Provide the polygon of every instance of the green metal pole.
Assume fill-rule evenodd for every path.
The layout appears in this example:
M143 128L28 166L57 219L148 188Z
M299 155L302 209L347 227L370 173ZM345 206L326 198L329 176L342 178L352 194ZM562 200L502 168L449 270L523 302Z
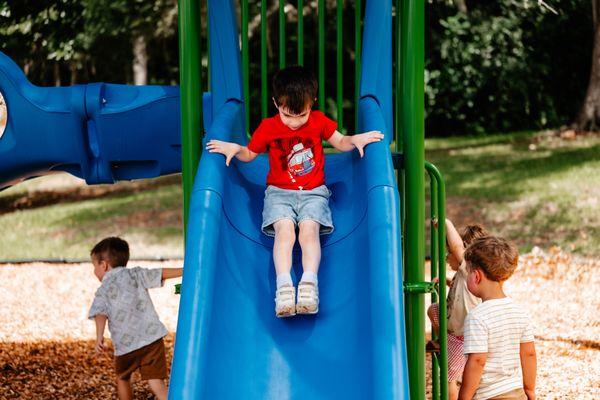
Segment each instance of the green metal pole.
M304 66L304 32L303 9L303 0L298 0L298 4L297 8L298 14L297 37L298 35L297 46L297 53L298 65Z
M404 141L405 179L406 189L404 194L406 207L405 253L406 282L424 282L424 225L425 215L424 204L425 200L424 185L424 21L424 2L420 0L404 0L402 4L401 34L402 84L402 108L401 119ZM411 399L425 399L425 320L424 299L423 295L406 294L406 313L409 374Z
M338 130L343 133L343 7L344 3L343 0L337 0L336 5L336 20L337 22L336 39L336 100L337 116Z
M395 9L396 14L394 19L395 41L394 43L395 47L395 92L396 93L394 107L395 105L394 111L396 118L396 122L394 125L395 148L396 152L402 152L403 148L403 142L401 138L401 128L400 119L402 103L401 101L402 91L402 66L401 59L402 61L401 36L401 6L402 0L396 0Z
M442 283L445 281L446 273L446 258L441 256L446 252L445 242L446 235L445 230L445 185L441 173L433 164L426 162L425 166L430 175L436 179L437 183L438 227L438 268L440 280L439 291L439 321L440 325L439 330L440 355L438 360L439 364L440 378L440 399L446 399L448 395L448 385L447 330L446 285Z
M243 86L244 95L245 117L245 128L247 132L249 128L249 70L248 37L248 0L242 0L241 15L242 22L241 24L242 54Z
M179 0L179 15L180 89L182 142L182 177L184 197L184 233L187 226L192 189L201 151L202 113L201 96L202 98L201 79L200 2L196 0Z
M431 278L432 280L439 277L438 270L438 259L439 255L438 240L438 231L432 222L438 218L438 191L437 182L432 174L430 176L430 215L431 219L430 224L430 247L431 255L430 262ZM432 400L440 400L439 391L440 384L439 379L439 370L438 361L436 353L432 353L431 363L432 367ZM436 291L431 292L431 304L437 303L438 300ZM438 335L432 328L432 341L437 340ZM441 280L438 285L445 285L445 280Z
M325 103L325 54L325 26L324 22L325 14L325 0L318 0L318 101L319 109L324 113L326 108Z
M285 32L285 0L279 0L279 68L281 69L285 68L286 63Z
M268 25L267 16L267 0L261 0L260 11L261 9L261 117L266 119L267 115L267 101L268 97L267 86L267 44L267 23Z
M354 132L358 133L359 126L358 117L358 108L360 88L361 62L361 54L362 50L361 39L361 23L362 19L361 4L362 0L355 0L355 102L354 107L355 119L355 123Z

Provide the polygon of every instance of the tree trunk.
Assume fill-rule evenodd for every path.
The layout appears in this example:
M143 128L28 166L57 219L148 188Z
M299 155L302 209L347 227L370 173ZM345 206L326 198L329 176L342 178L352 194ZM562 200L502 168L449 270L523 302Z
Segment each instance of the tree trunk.
M597 23L599 19L597 14L600 9L600 0L593 0L593 18L595 23L594 44L592 56L592 62L589 81L585 99L577 117L572 127L578 130L595 130L599 127L598 123L600 120L600 24Z
M466 4L466 0L454 0L454 3L460 12L466 14L468 13L468 9Z
M133 49L133 65L134 85L147 85L147 54L146 41L144 36L141 34L134 38Z
M61 85L60 66L58 62L56 61L53 66L53 70L54 84L56 87L62 86Z

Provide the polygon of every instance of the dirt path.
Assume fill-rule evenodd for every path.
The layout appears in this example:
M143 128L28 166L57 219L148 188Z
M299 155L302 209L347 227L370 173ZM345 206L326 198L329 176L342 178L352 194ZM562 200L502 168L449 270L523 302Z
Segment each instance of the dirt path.
M0 399L101 399L114 398L113 376L110 356L96 357L93 351L94 324L87 320L87 311L98 283L89 264L67 265L52 265L34 264L30 265L0 265L0 327ZM538 352L538 395L540 399L600 399L600 297L600 261L586 259L575 259L555 248L545 252L536 250L522 257L520 268L506 286L507 293L529 309L536 326L536 344ZM160 316L171 332L175 331L179 297L173 294L173 280L163 288L152 290L152 296ZM136 398L153 398L138 380L136 386ZM148 267L181 265L181 262L166 263L144 263ZM172 334L167 340L169 356L172 354Z

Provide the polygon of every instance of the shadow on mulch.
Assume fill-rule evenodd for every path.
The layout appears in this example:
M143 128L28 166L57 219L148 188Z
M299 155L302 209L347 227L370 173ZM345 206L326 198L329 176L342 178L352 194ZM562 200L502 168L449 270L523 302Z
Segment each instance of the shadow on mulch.
M102 198L117 195L131 194L151 189L180 183L181 179L179 175L173 175L168 177L164 178L131 182L126 182L110 185L97 185L77 187L69 189L59 190L43 190L32 192L21 193L8 196L0 197L0 215L6 214L18 210L35 209L60 203L62 204Z
M98 356L94 350L95 340L77 340L73 341L41 341L22 343L7 342L0 343L0 399L26 399L30 400L63 399L77 399L96 400L117 398L113 363L112 346L105 354ZM153 395L136 371L132 378L135 399L154 399ZM170 367L172 357L174 336L170 333L165 339L167 354L167 363Z

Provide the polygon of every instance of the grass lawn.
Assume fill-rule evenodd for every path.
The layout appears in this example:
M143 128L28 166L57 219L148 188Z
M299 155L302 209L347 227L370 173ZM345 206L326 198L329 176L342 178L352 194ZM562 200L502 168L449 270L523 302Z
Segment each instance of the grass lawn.
M600 256L600 177L600 136L585 136L570 140L563 140L547 134L521 132L512 134L430 139L426 140L426 158L437 165L447 181L448 215L459 225L471 222L481 222L491 231L514 240L526 251L535 245L546 248L556 245L581 255ZM32 180L0 192L0 260L39 258L88 258L90 246L106 235L120 235L131 243L132 257L183 256L181 212L182 196L179 175L138 182L125 182L114 185L87 186L82 182L65 174Z
M131 243L131 257L182 256L183 250L181 213L182 207L182 193L179 176L174 176L137 182L124 182L113 185L86 186L83 182L65 175L59 178L49 176L23 183L0 193L0 224L3 228L0 244L0 259L56 258L87 259L92 245L101 238L111 235L119 235Z
M550 134L527 132L505 135L491 135L480 137L466 137L431 139L426 140L426 158L438 166L446 178L449 215L459 223L482 222L491 232L505 236L516 242L526 251L534 246L549 247L555 245L582 255L600 256L600 177L600 136L584 136L571 140L564 140Z

